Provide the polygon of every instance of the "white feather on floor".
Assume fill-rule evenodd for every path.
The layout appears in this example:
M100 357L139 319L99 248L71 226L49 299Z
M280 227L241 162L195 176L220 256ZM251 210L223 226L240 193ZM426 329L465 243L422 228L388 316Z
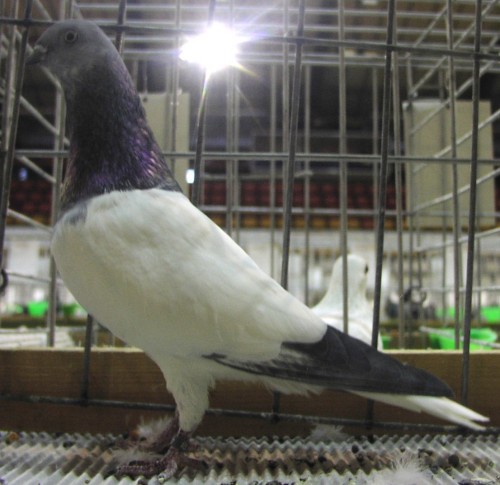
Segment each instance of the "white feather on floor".
M129 438L123 442L123 446L112 449L112 461L115 466L125 465L134 461L152 461L162 456L140 448L154 442L167 427L173 417L167 415L161 418L144 421L142 418L141 421L131 433Z
M343 427L342 426L328 425L321 424L314 427L310 434L308 438L311 441L316 443L323 442L327 443L336 442L340 443L346 440L349 436L348 434L342 431Z
M435 483L432 478L433 474L430 470L425 470L422 465L417 455L410 452L406 451L399 458L395 459L390 468L370 473L369 478L366 483L368 485L428 485Z
M139 462L141 461L150 462L162 457L160 455L145 451L143 451L135 447L125 449L117 448L111 450L111 461L112 467L119 467L123 465L127 465L133 462Z

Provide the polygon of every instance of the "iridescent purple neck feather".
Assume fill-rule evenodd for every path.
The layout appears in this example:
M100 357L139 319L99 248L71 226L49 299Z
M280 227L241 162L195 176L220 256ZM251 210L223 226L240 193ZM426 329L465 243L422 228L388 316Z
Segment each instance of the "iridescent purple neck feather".
M70 134L70 158L67 169L61 202L62 213L78 203L105 193L138 189L160 188L176 191L181 191L161 152L147 123L144 110L137 92L123 62L116 51L108 51L91 65L79 70L79 76L61 76L61 81L66 97Z

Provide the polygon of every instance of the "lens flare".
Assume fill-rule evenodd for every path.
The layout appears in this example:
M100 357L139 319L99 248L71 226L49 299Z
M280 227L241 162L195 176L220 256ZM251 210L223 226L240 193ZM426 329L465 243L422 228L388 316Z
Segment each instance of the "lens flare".
M179 58L187 62L195 63L205 68L209 74L229 66L238 66L237 58L239 50L238 46L244 40L228 27L220 23L213 23L206 31L188 40L180 49Z

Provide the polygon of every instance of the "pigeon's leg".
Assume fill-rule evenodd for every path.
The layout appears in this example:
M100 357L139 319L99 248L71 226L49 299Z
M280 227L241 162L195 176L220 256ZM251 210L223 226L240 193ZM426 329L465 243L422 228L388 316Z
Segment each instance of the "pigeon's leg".
M135 449L138 451L163 455L167 452L171 443L178 433L180 426L178 413L176 412L173 418L169 420L160 432L155 431L153 426L148 432L147 427L141 432L137 431L133 432L131 436L125 440L121 440L116 443L119 448L126 449ZM193 448L195 446L191 443Z
M135 478L140 476L149 477L159 475L164 479L168 479L173 477L177 471L188 466L200 469L203 468L203 462L189 457L185 454L189 450L191 433L179 429L175 437L171 442L166 454L161 458L150 461L134 461L122 466L118 467L114 474L118 477L129 476Z
M157 435L150 440L147 440L139 445L139 449L142 451L150 452L158 454L165 454L168 450L173 441L176 437L180 430L179 417L177 411L174 417L170 420L166 428Z

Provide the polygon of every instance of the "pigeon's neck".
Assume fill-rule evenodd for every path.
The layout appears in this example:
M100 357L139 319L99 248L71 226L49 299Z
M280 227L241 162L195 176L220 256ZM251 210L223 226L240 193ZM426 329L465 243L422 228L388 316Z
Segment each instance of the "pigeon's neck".
M106 61L85 72L78 80L67 87L63 85L66 97L70 130L70 157L66 174L62 198L62 211L67 210L77 203L98 195L111 192L159 187L171 190L180 190L172 175L147 123L143 107L124 64L118 56L113 55Z
M322 299L318 304L318 307L324 306L326 308L337 308L341 310L343 307L343 289L342 284L336 284L334 285L330 285L326 293ZM364 303L364 288L348 288L348 306L350 311L360 310Z

